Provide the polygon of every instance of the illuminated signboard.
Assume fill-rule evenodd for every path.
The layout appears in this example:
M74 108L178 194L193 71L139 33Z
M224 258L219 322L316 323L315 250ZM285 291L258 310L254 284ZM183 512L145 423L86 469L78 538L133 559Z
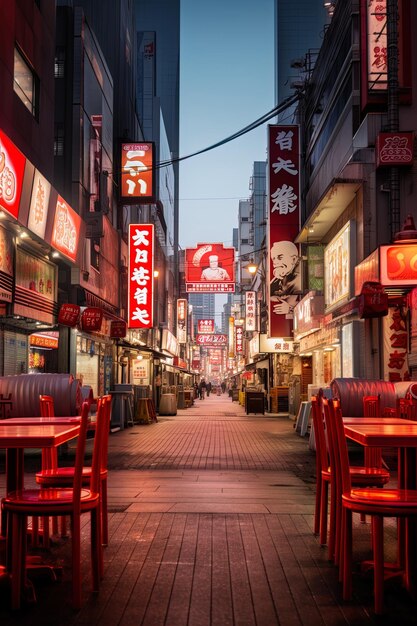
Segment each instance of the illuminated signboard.
M197 320L197 332L200 334L213 334L215 330L215 326L214 319L201 319Z
M229 337L228 344L229 354L229 358L233 358L235 357L234 346L234 317L230 316L229 319Z
M380 281L382 285L387 286L391 285L396 286L415 286L417 282L417 268L416 266L417 244L395 244L380 247Z
M326 308L332 307L346 301L350 298L352 282L350 269L353 264L352 253L353 249L353 240L355 232L352 222L348 222L345 226L328 245L325 249L324 257L325 277L325 304Z
M28 220L28 228L42 239L44 239L48 212L48 208L51 189L51 185L38 170L35 170L34 180L33 183L31 197Z
M185 249L185 273L186 291L195 293L199 292L224 293L233 293L235 290L235 248L225 248L223 244L217 243L199 243L196 248Z
M269 183L268 200L268 262L267 266L269 311L269 337L288 337L292 335L293 310L298 300L301 289L300 254L294 242L299 230L300 196L299 151L299 127L292 125L270 125L268 135L268 179Z
M226 345L227 341L227 335L223 334L198 334L196 337L196 342L200 345Z
M376 147L377 167L388 166L409 166L413 164L413 155L414 133L410 132L397 132L395 133L379 133L377 137Z
M153 275L154 267L154 224L129 224L129 256L128 279L128 328L151 328L153 324L153 303L154 279Z
M80 217L65 201L62 197L58 195L51 241L51 245L69 259L74 262L76 261L79 240L81 221Z
M388 67L387 49L387 0L378 0L378 2L367 2L367 50L368 56L367 60L368 84L368 89L371 91L385 89L387 88Z
M151 142L144 142L140 143L123 143L121 150L121 199L125 202L135 203L139 202L152 202L154 198L154 177L153 173L154 167L154 144Z
M177 339L180 344L185 344L187 340L187 300L182 298L177 300Z
M245 325L246 331L256 331L256 292L252 291L247 291L245 294Z
M240 324L236 324L235 327L235 350L236 354L241 354L243 351L243 326Z
M26 159L5 134L0 129L0 208L2 209L17 219L19 211L19 207L23 181Z

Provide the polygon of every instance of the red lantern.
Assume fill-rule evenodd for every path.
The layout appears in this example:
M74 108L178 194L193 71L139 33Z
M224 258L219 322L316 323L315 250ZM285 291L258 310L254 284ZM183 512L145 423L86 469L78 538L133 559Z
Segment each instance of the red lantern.
M81 324L82 330L89 332L94 331L100 331L103 317L103 313L102 309L95 307L87 307L81 315Z
M58 324L59 324L71 327L75 327L79 321L80 311L80 306L74 304L66 303L61 305L58 316Z
M384 292L382 285L378 282L368 281L363 284L360 296L359 297L359 314L360 318L376 318L386 316L388 313L388 294Z

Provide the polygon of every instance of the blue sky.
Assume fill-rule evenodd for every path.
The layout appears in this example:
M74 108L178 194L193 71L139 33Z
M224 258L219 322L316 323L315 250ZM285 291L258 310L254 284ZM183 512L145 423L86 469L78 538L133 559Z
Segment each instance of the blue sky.
M273 28L274 0L181 0L181 29L180 156L187 155L224 139L262 116L274 107L274 33ZM240 138L204 154L183 161L180 167L180 245L184 248L193 246L199 242L224 242L226 246L232 244L232 229L237 226L238 201L249 197L249 184L253 161L266 159L267 126L265 124Z

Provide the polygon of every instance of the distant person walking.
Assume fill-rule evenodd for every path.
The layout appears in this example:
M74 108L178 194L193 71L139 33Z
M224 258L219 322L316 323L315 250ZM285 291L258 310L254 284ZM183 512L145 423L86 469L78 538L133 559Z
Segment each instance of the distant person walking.
M221 387L222 393L225 393L226 388L226 384L224 380L221 384Z
M208 398L212 390L212 383L209 381L207 384L206 388L207 390L207 396Z

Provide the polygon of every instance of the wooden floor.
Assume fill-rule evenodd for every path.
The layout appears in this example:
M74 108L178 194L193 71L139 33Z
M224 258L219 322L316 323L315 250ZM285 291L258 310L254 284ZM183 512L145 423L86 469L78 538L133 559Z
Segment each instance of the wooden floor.
M98 596L90 595L89 542L89 524L86 516L83 527L84 571L84 604L81 612L75 613L69 605L70 573L66 565L70 541L59 541L51 553L41 555L52 560L61 559L63 574L58 583L39 575L33 579L38 601L14 614L8 609L8 587L0 588L0 624L38 624L182 626L243 626L306 625L417 624L417 606L407 596L395 580L386 585L387 616L374 620L371 576L356 572L354 578L355 599L347 604L342 601L335 567L327 559L327 549L321 547L312 532L315 479L315 457L308 447L308 440L297 435L293 423L287 416L245 415L243 408L224 395L211 396L174 416L160 416L157 424L134 426L111 435L109 447L109 500L110 542L105 551L105 574ZM355 529L357 561L369 556L369 526L357 523ZM26 484L32 483L31 474L39 462L39 454L28 454ZM386 552L393 557L394 527L392 523L387 529ZM0 477L0 487L4 488L4 472Z

